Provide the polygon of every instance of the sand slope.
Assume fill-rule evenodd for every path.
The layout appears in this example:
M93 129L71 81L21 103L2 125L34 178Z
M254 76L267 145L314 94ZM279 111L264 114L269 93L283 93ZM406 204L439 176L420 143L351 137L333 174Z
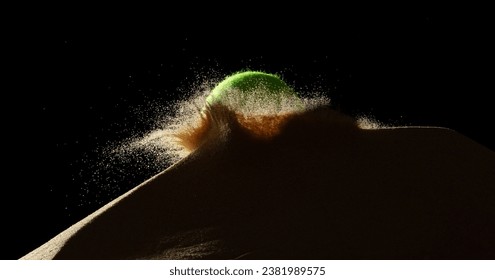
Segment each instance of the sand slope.
M97 211L22 258L29 259L329 259L495 259L495 153L453 131L442 128L417 127L365 130L335 120L335 114L326 109L308 113L286 123L278 136L268 140L255 140L233 130L228 136L202 146L186 158Z

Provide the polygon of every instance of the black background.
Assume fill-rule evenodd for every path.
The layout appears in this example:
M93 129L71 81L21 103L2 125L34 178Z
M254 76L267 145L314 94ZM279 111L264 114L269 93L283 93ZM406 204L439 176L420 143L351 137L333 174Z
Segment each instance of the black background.
M495 151L495 141L492 135L493 121L490 99L493 92L489 67L490 40L483 17L476 15L458 15L431 13L385 13L360 15L319 12L302 15L281 13L281 17L273 18L268 14L237 15L233 13L212 17L187 16L172 18L173 11L152 18L131 16L97 25L89 17L69 21L70 16L48 25L32 22L27 33L18 34L19 48L5 55L15 60L14 88L8 92L12 102L4 102L4 127L5 160L9 167L6 174L2 233L8 239L1 253L1 259L16 259L27 253L117 196L152 175L156 170L144 168L140 170L123 166L119 174L109 171L98 181L93 179L95 161L106 160L103 155L94 150L150 130L157 109L183 97L205 81L217 80L236 71L249 69L277 73L300 92L319 91L330 97L334 107L352 115L368 115L388 125L420 125L448 127ZM114 184L110 191L96 192L99 184Z

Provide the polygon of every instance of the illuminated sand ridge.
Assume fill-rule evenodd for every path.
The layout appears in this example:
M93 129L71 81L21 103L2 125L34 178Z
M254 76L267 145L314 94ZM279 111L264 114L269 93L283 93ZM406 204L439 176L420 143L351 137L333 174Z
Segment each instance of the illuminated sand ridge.
M280 105L231 97L227 103L205 105L206 92L185 101L177 107L177 113L159 129L135 141L135 145L150 146L176 157L174 164L101 208L22 258L27 259L338 259L493 259L495 250L494 234L495 200L495 153L454 131L445 128L425 127L386 128L342 114L330 108L328 99L298 97L297 103L289 98Z

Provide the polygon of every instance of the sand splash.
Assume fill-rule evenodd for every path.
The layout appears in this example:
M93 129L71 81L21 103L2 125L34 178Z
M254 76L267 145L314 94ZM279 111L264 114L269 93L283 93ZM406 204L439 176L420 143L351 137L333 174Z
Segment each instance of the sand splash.
M158 160L176 161L188 155L205 143L208 139L220 137L236 126L245 131L248 135L258 138L269 138L275 136L287 118L293 115L322 106L329 105L330 101L327 97L314 94L309 97L300 97L288 96L280 101L275 102L265 99L256 98L259 94L253 95L255 98L236 98L236 95L231 96L220 105L209 106L205 101L211 89L200 92L197 92L190 97L177 103L170 113L170 117L163 120L160 128L152 131L143 137L130 142L126 147L131 150L144 149L156 154Z

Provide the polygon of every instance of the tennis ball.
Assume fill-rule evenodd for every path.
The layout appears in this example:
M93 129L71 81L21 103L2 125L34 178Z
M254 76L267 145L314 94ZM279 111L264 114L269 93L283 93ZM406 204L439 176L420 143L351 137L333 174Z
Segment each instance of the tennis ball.
M242 72L236 73L226 78L215 87L207 97L206 100L207 105L212 105L226 102L226 100L232 97L236 100L240 102L241 105L246 103L248 99L253 98L256 100L266 102L275 102L275 104L280 105L283 98L298 98L294 90L287 85L284 81L280 79L277 75L265 73L260 71L246 71Z

